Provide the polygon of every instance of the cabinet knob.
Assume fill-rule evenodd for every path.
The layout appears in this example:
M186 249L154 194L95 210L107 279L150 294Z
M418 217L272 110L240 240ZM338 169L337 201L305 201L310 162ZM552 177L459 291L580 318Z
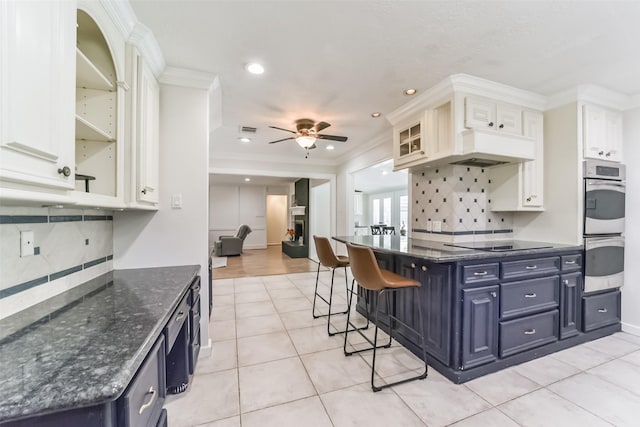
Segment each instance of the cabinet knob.
M411 268L415 269L416 267L415 263L411 263Z
M69 167L68 166L64 166L64 167L58 169L58 173L64 175L65 177L69 177L71 173L71 171Z
M489 122L488 125L489 127L493 127L494 126L494 122Z
M427 271L428 270L426 266L423 266L421 267L422 271Z
M143 189L142 191L141 189L142 194L145 194L146 196L147 192L147 189Z
M501 129L505 128L504 127L504 124L500 124L499 127Z
M490 295L494 298L498 297L497 296L497 294L494 290L494 292L490 292Z
M606 155L606 157L610 157L611 153L612 152L607 152Z
M565 279L564 281L563 279L563 284L565 285L569 285L569 280Z
M528 202L531 202L532 201L532 197L530 196L526 198L527 203Z
M599 151L598 154L599 156L600 154L600 156L604 154L604 152L603 151Z

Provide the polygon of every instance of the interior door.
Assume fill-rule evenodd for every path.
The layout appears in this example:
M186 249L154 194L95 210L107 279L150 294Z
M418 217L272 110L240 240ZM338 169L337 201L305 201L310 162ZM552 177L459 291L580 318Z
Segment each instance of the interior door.
M287 195L267 195L267 245L280 245L282 240L283 240L287 229Z

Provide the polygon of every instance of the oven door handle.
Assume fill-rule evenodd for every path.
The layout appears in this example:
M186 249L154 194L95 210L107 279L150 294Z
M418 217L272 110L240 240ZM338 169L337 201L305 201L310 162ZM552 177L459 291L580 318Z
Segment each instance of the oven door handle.
M612 238L585 238L585 249L586 251L597 248L609 246L623 247L625 246L624 242L624 238L618 237Z
M620 181L618 182L614 181L596 180L591 180L587 179L586 183L588 187L587 192L591 190L605 189L607 190L619 192L625 192L626 184Z

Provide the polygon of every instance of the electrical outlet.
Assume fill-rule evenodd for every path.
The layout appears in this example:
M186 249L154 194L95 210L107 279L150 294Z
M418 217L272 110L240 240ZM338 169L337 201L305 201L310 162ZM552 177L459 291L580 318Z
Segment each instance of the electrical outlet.
M20 257L34 256L34 231L20 231L20 244L21 242L20 251Z
M433 221L429 220L426 225L426 230L430 232L431 230L432 232L432 222Z
M171 197L171 207L174 209L181 209L182 207L182 194L173 194Z
M433 221L433 232L441 232L442 230L442 222L440 221Z

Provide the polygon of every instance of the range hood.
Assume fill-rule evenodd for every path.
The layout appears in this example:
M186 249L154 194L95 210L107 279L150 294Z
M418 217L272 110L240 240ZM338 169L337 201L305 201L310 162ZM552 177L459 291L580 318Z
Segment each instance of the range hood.
M449 164L484 167L488 167L511 163L518 163L535 159L535 140L531 138L514 135L499 134L494 131L488 131L474 129L461 132L462 146L462 151L459 155L455 155L450 158Z

